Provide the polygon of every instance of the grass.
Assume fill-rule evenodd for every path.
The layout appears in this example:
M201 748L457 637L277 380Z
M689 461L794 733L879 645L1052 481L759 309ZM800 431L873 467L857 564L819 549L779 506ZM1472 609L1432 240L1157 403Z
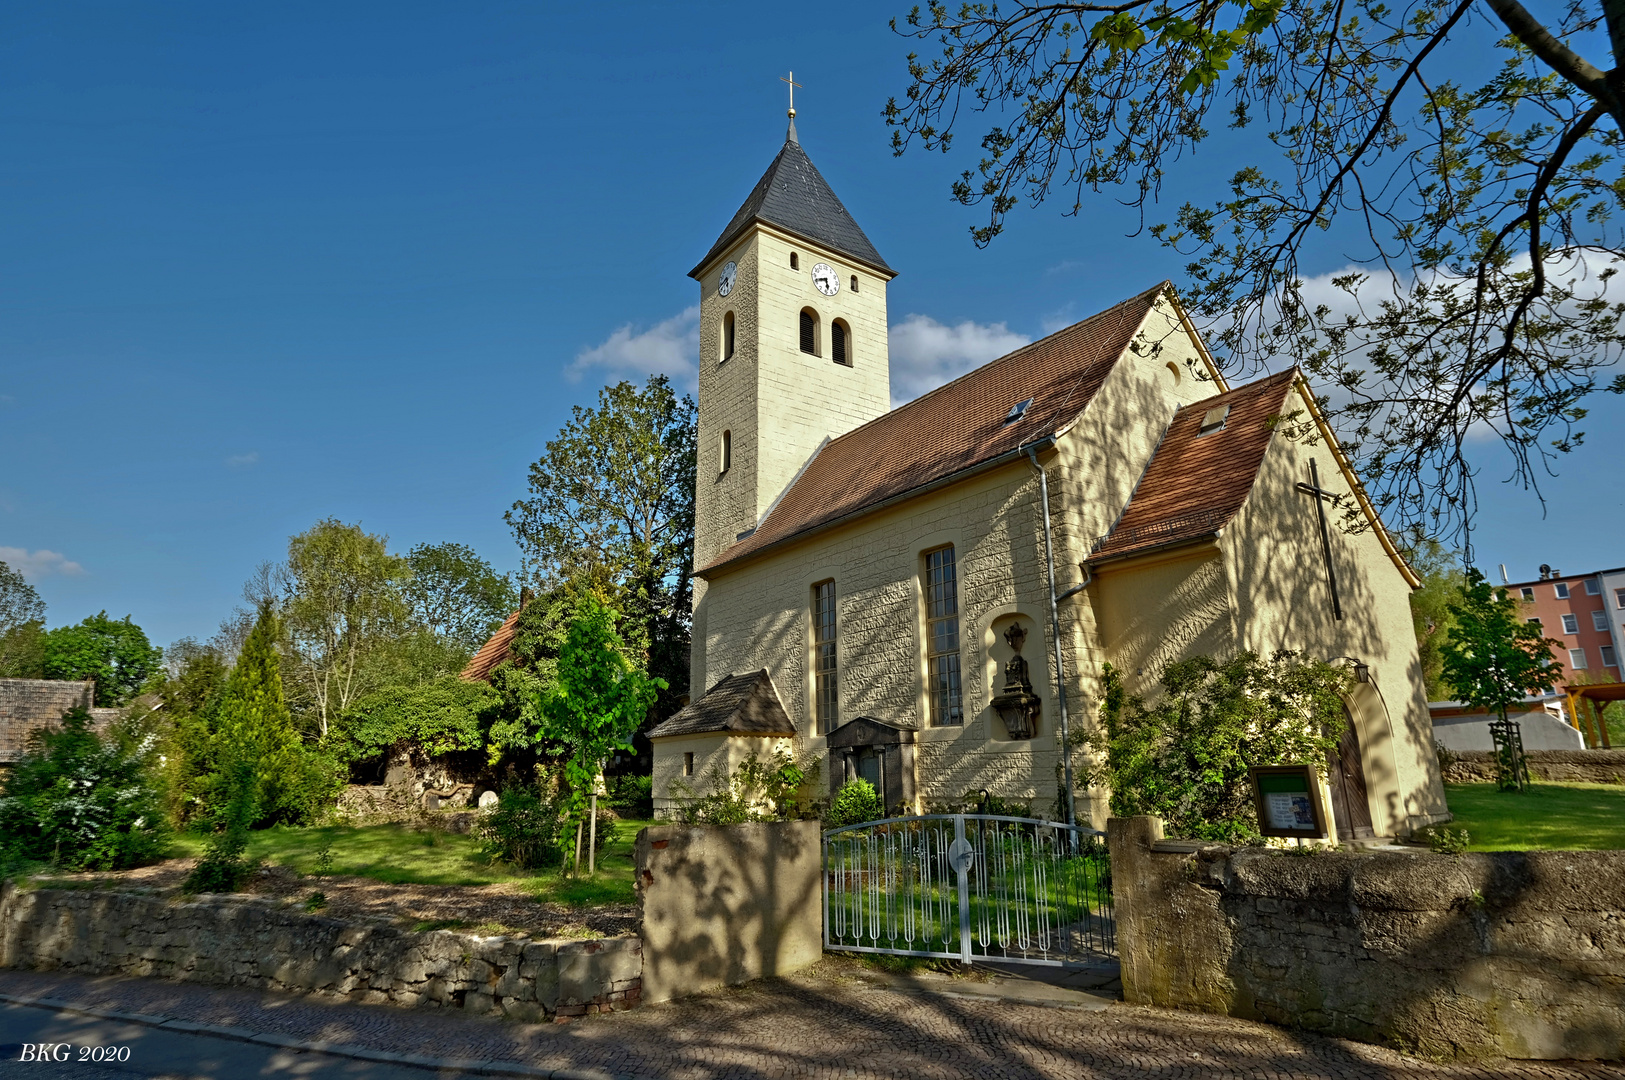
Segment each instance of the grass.
M634 902L632 846L638 830L651 822L620 821L616 838L601 851L595 878L586 877L570 878L553 871L520 871L503 864L492 865L479 854L479 840L469 836L393 824L369 826L277 827L252 833L247 852L247 858L290 867L303 874L317 874L322 850L331 849L330 874L366 877L390 883L459 886L515 882L536 899L580 907ZM176 838L172 856L200 856L209 842L207 836L185 833Z
M1456 819L1450 827L1467 829L1470 839L1469 851L1518 850L1625 850L1625 785L1581 783L1536 783L1523 793L1500 792L1494 784L1446 785L1447 802Z

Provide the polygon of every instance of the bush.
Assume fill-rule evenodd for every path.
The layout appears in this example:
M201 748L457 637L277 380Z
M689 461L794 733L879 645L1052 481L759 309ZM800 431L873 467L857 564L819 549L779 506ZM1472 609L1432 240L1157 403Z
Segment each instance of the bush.
M826 828L838 828L884 817L884 811L877 793L872 785L864 779L856 778L846 782L835 794L823 823Z
M609 792L607 805L622 817L640 820L647 820L653 817L652 776L618 776L606 779Z
M565 824L560 804L531 789L512 788L502 794L497 806L483 815L477 827L477 834L482 841L481 853L493 862L500 861L521 869L537 869L561 866L565 858L564 836ZM573 845L573 830L570 839Z
M1447 826L1433 826L1425 831L1430 850L1436 853L1459 855L1467 851L1470 844L1470 836L1466 829L1453 829Z
M161 797L149 766L150 749L118 733L98 734L87 711L77 707L66 714L58 728L39 729L31 735L27 752L16 764L0 790L0 853L7 862L32 861L49 863L64 870L116 870L142 865L162 858L169 844Z
M258 784L253 761L239 756L224 778L228 796L222 815L223 830L212 840L208 849L183 884L183 890L189 893L235 893L255 867L243 857L246 850L250 825L256 816Z

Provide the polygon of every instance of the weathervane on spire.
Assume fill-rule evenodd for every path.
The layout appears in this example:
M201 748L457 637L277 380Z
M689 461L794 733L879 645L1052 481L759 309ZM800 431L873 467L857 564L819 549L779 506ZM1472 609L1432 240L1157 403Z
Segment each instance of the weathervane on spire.
M789 119L787 135L787 142L799 144L794 122L796 111L794 107L794 89L801 85L793 80L793 71L790 71L788 77L780 77L781 81L789 83L789 104L788 115Z

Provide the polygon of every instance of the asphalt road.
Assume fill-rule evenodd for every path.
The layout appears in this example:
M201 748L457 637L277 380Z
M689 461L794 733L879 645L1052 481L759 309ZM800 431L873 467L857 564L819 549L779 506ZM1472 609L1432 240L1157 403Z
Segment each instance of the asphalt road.
M130 1080L134 1078L160 1078L164 1080L250 1080L258 1077L318 1080L430 1080L438 1074L428 1069L359 1061L315 1052L292 1050L53 1011L49 1009L0 1003L0 1076L8 1080ZM128 1058L124 1062L99 1064L79 1061L82 1048L129 1048ZM67 1044L68 1062L21 1060L37 1057L39 1043ZM25 1053L26 1044L34 1044L35 1050ZM62 1051L53 1051L52 1058L63 1056Z

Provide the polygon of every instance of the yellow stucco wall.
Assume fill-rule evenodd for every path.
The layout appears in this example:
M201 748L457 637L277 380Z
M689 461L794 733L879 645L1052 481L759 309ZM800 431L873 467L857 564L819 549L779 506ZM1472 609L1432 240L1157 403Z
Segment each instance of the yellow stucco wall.
M654 741L653 771L651 784L656 818L670 817L683 791L673 789L674 782L682 781L697 795L710 794L715 776L728 777L753 753L761 760L768 761L780 749L794 752L793 740L772 736L733 736L718 733L664 738ZM693 776L683 775L687 752L695 755Z

